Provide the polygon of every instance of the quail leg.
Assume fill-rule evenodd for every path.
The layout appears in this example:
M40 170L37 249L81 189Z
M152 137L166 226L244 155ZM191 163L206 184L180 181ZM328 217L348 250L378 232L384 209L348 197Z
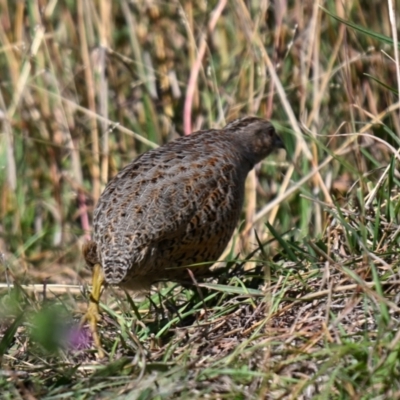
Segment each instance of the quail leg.
M105 356L104 351L101 346L101 343L97 328L97 323L100 319L99 302L104 281L104 277L101 269L101 265L97 263L93 266L92 285L92 290L90 296L88 308L86 314L82 318L80 323L82 327L86 321L88 322L90 330L91 330L94 342L97 349L99 358L103 358Z

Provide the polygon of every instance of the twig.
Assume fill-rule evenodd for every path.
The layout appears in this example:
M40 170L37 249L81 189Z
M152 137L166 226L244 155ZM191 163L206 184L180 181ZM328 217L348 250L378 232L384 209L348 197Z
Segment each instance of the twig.
M184 112L183 116L184 122L184 134L188 136L191 132L191 112L192 108L193 98L195 91L197 78L200 70L207 46L207 39L206 41L207 34L202 33L198 52L197 57L191 70L187 88L186 97L184 107ZM213 31L219 18L227 3L227 0L220 0L217 6L214 10L212 14L211 20L209 21L208 28L209 34Z

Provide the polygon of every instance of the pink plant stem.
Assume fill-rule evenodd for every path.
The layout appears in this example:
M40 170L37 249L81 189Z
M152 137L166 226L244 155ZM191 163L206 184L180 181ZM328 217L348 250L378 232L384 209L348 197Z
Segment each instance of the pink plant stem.
M87 209L85 196L82 191L79 190L78 195L78 202L80 213L79 211L81 221L81 225L84 232L84 237L86 241L90 241L91 240L89 219Z
M183 116L184 120L184 134L188 136L191 132L191 113L193 101L193 97L195 92L197 79L202 63L205 53L207 45L207 34L203 33L201 37L197 57L192 67L188 83L184 107L184 112ZM214 10L211 18L208 25L209 34L213 31L219 18L223 11L227 3L227 0L220 0L217 6Z

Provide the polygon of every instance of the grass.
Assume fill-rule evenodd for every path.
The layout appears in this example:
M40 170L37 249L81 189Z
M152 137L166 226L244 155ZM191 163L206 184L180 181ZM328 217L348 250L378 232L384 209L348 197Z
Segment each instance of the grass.
M326 2L319 5L295 0L287 4L252 1L174 2L40 1L20 2L0 0L0 121L0 256L0 392L5 399L117 398L144 399L193 398L241 399L400 399L399 270L400 239L399 110L399 61L395 19L390 12L393 2ZM195 129L223 126L226 121L250 113L270 118L286 142L287 160L280 154L267 158L248 179L243 220L225 254L221 272L192 288L169 283L154 289L149 297L140 301L115 289L108 289L102 298L101 335L108 357L98 361L88 332L75 329L86 306L89 275L79 251L89 236L93 208L108 179L138 154Z

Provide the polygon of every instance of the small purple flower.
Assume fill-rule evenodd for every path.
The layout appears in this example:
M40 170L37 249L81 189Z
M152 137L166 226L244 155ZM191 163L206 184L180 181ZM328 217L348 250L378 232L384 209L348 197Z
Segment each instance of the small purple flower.
M76 325L70 326L66 335L66 344L68 349L75 351L77 351L90 348L93 340L89 329Z

